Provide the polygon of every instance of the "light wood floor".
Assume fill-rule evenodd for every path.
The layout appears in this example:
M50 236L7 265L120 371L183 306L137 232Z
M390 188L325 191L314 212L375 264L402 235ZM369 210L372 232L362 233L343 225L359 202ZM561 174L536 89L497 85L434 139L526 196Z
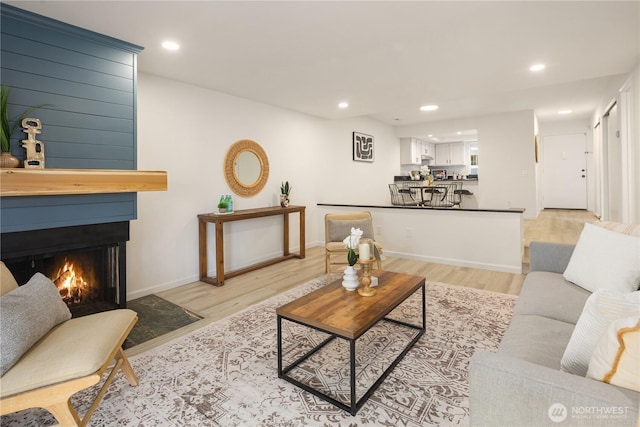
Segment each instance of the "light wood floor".
M324 275L324 247L314 247L307 250L305 259L294 259L226 280L224 286L218 287L200 282L196 282L156 294L202 317L202 320L127 350L127 354L132 355L141 352L232 314L320 276ZM426 280L511 294L519 294L524 275L446 265L392 257L387 257L383 264L385 270L425 276ZM566 210L544 210L536 220L525 220L524 227L525 249L532 240L562 243L576 243L585 222L594 222L598 220L592 212ZM528 269L528 251L524 250L523 269L525 273Z

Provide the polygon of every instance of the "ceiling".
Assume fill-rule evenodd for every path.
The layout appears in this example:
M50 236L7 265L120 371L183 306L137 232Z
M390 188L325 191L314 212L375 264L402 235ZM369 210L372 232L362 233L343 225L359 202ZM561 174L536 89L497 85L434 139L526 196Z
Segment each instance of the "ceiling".
M145 47L137 59L140 71L327 119L368 116L394 126L528 109L534 109L541 122L559 119L557 110L574 110L568 117L586 119L624 80L626 75L640 62L640 1L603 1L530 1L464 2L442 1L286 1L282 2L206 1L10 1L6 3ZM182 48L175 52L166 51L159 45L166 39L176 40ZM539 73L529 72L529 66L542 61L547 68ZM420 105L439 104L437 111L421 112ZM350 103L347 109L337 108L341 100Z

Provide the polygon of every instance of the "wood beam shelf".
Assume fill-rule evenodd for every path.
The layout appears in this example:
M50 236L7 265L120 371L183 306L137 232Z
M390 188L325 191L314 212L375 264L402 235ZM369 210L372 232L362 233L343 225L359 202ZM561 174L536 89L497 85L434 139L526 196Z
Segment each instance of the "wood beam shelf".
M87 169L17 169L0 169L0 197L87 194L116 193L150 191L167 191L167 171L119 170Z

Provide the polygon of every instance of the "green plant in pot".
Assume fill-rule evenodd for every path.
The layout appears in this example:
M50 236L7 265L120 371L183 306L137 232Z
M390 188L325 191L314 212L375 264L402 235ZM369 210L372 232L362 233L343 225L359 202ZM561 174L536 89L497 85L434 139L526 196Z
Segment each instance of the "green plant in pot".
M10 139L17 127L29 114L35 110L51 104L41 104L27 108L24 112L14 119L13 124L10 123L8 115L8 105L9 89L6 85L2 85L0 89L0 103L1 141L0 148L2 159L1 157L0 167L19 167L19 160L11 155Z
M280 203L282 207L286 207L288 206L290 202L290 198L289 198L291 190L292 190L292 186L289 185L288 181L281 183L281 187L280 192L281 190L280 198Z
M224 201L220 201L217 206L220 213L226 213L228 208L228 202Z

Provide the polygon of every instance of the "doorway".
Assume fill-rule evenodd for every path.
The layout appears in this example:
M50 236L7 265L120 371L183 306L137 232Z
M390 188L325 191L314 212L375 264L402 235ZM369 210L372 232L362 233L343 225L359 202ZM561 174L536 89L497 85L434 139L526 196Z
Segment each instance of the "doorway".
M561 209L587 209L587 198L586 137L584 133L579 134L553 135L543 137L542 155L543 185L543 207Z

